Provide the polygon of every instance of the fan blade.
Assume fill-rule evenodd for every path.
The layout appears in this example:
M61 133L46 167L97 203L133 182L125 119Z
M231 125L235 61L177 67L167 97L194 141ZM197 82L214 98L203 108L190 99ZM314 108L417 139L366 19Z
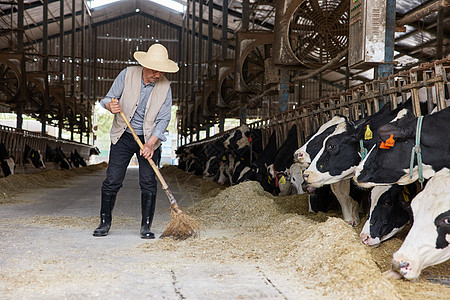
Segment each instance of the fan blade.
M294 31L305 31L314 32L316 29L317 28L313 25L299 24L293 24L291 30Z
M334 24L340 20L343 15L348 14L349 8L349 1L342 0L334 10L329 12L329 23L333 25Z
M319 16L319 20L322 16L322 18L326 19L327 17L323 11L318 1L319 0L310 0L309 2L311 6L313 13L313 15L315 15ZM344 2L345 0L341 1Z

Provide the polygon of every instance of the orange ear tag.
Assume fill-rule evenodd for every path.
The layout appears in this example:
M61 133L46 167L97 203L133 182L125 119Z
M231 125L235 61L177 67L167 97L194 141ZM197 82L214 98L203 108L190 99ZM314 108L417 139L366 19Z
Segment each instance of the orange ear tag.
M395 143L395 141L393 137L393 134L391 134L389 138L386 140L385 145L389 147L393 147Z
M395 140L393 138L393 134L391 134L389 138L384 142L382 141L379 147L379 148L384 149L390 149L390 147L393 147L395 143Z
M249 135L248 140L251 144L252 140L252 137L250 136Z
M381 149L389 149L390 147L385 144L386 143L382 141L379 147Z

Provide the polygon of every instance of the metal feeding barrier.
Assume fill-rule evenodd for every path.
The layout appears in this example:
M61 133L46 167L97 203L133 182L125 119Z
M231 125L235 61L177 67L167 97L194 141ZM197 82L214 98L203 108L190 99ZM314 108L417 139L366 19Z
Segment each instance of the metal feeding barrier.
M6 148L10 155L15 157L15 162L18 166L22 166L25 164L23 157L25 145L29 146L33 149L40 151L45 158L47 144L50 148L61 147L62 151L69 156L72 150L76 149L83 158L88 159L90 149L94 146L68 140L56 138L49 135L44 135L40 133L6 126L0 124L0 142L4 143Z
M394 110L399 102L405 103L411 96L413 107L413 113L417 116L423 115L419 103L425 101L429 112L435 107L439 110L446 108L446 89L448 94L450 75L450 56L443 59L428 63L423 63L416 67L389 76L389 77L375 80L353 87L339 93L317 99L293 109L248 124L249 128L262 130L263 145L266 144L272 132L276 129L278 138L277 142L278 146L286 139L289 129L295 124L297 128L298 145L302 145L310 135L317 131L320 126L336 115L343 115L354 121L360 118L376 113L384 105L390 104ZM189 147L214 141L227 132L233 132L234 128L227 131L203 140L185 145Z

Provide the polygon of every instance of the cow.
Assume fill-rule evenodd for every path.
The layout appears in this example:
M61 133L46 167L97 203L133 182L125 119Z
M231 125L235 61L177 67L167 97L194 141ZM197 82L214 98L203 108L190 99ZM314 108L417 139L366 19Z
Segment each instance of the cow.
M354 180L362 187L371 187L376 185L393 184L407 185L415 181L419 178L419 169L417 157L413 157L413 163L412 176L410 176L410 165L412 149L416 143L416 130L418 119L411 112L405 116L392 123L383 126L379 128L379 134L380 138L376 144L371 149L368 155L364 158L356 169L354 176ZM448 138L448 129L450 125L450 107L436 113L424 116L423 119L420 134L420 146L422 175L424 179L429 179L438 171L445 167L450 167L450 157L449 153L450 145L450 141ZM385 146L388 139L392 140L391 146Z
M14 174L15 170L15 164L14 157L9 155L9 153L4 143L0 141L0 165L4 175L6 177L12 174Z
M371 203L369 215L360 234L360 239L365 245L372 246L377 246L382 242L390 238L403 229L408 222L413 223L411 206L411 202L419 191L416 182L406 186L394 185L377 186L372 189L370 193L370 197Z
M317 132L307 139L307 141L304 145L294 152L294 157L295 161L299 163L301 167L305 169L309 167L313 158L315 157L322 147L324 139L333 133L338 125L345 122L346 118L342 116L335 116L329 121L325 123L319 128Z
M333 201L337 199L341 207L344 220L350 225L355 226L360 223L359 212L359 203L353 198L361 195L355 195L356 190L349 180L344 180L346 181L333 183L330 188L322 187L317 191L316 187L308 186L307 188L309 195L309 203L310 211L316 212L321 211L327 212ZM316 133L310 137L304 145L294 152L294 160L301 165L302 170L308 168L312 161L321 149L326 138L334 133L343 131L346 125L347 119L342 116L335 116L329 121L322 125Z
M278 152L276 141L277 137L276 131L273 131L269 138L269 139L263 150L253 162L246 166L242 165L237 171L239 175L235 183L238 184L242 182L251 180L254 181L258 181L265 191L272 193L275 187L270 184L269 179L267 172L267 165L271 165L274 161Z
M217 180L219 176L219 165L224 156L226 151L226 147L224 145L224 141L229 138L229 134L225 134L225 135L221 137L207 146L205 152L206 150L206 162L203 174L203 177L210 179Z
M89 152L89 156L96 155L100 155L101 153L100 149L97 147L93 147L91 148L90 148Z
M56 155L54 159L54 160L58 165L61 169L70 170L71 168L71 166L66 156L62 150L60 146L59 146L55 148Z
M250 134L250 130L248 126L249 125L243 124L235 130L233 132L224 142L225 149L226 148L232 150L241 149L245 147L249 147L250 145L250 141L248 138Z
M43 157L39 150L32 149L27 143L25 146L23 157L24 155L24 161L30 162L34 168L45 169L46 167L44 162Z
M298 195L299 194L304 194L305 192L302 186L304 181L302 172L302 168L300 164L298 163L294 163L290 166L289 173L290 177L289 178L292 185L296 190Z
M268 166L268 172L274 180L276 188L275 192L279 191L279 195L289 195L292 191L293 187L290 181L289 176L289 169L294 162L293 153L298 149L297 126L294 124L288 132L287 137L280 147L276 156L273 164Z
M411 280L418 278L424 268L444 262L450 258L450 170L447 168L443 168L435 174L433 178L429 180L424 190L417 195L411 204L414 219L414 223L399 250L393 254L393 258L392 263L394 270L401 274L404 278Z
M405 115L408 111L403 104L391 112L389 105L384 105L382 109L376 113L358 121L355 123L347 121L338 125L335 131L324 140L322 148L320 150L304 173L305 180L311 187L319 187L325 184L329 184L339 182L340 180L352 178L355 170L367 150L371 148L376 142L378 137L378 133L377 129L383 125ZM411 101L408 101L408 107L411 107Z
M78 168L79 167L86 167L87 165L84 159L78 152L75 148L72 152L71 150L70 160L73 165Z

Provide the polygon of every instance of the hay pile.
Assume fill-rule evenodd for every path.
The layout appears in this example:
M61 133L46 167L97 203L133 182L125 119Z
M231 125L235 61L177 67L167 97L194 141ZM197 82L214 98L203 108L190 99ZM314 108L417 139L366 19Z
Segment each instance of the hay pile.
M331 296L341 299L361 298L366 299L420 299L431 296L435 299L446 299L450 291L448 287L429 282L423 277L414 283L403 280L386 279L381 273L389 268L392 253L396 251L402 242L398 237L384 243L379 248L369 248L361 243L358 236L360 229L355 229L349 226L340 218L336 218L337 213L317 215L308 212L306 196L302 195L283 197L275 197L267 193L255 182L246 182L235 186L229 187L218 194L200 199L189 209L189 213L203 222L203 228L210 231L197 239L191 239L181 242L165 239L156 243L146 243L139 246L139 251L161 251L179 255L181 260L191 259L205 261L218 261L222 263L241 262L253 262L266 265L284 274L292 274L293 279L325 296ZM449 263L439 266L437 274L448 275ZM183 182L182 174L177 174L177 182ZM185 178L191 176L185 173Z

